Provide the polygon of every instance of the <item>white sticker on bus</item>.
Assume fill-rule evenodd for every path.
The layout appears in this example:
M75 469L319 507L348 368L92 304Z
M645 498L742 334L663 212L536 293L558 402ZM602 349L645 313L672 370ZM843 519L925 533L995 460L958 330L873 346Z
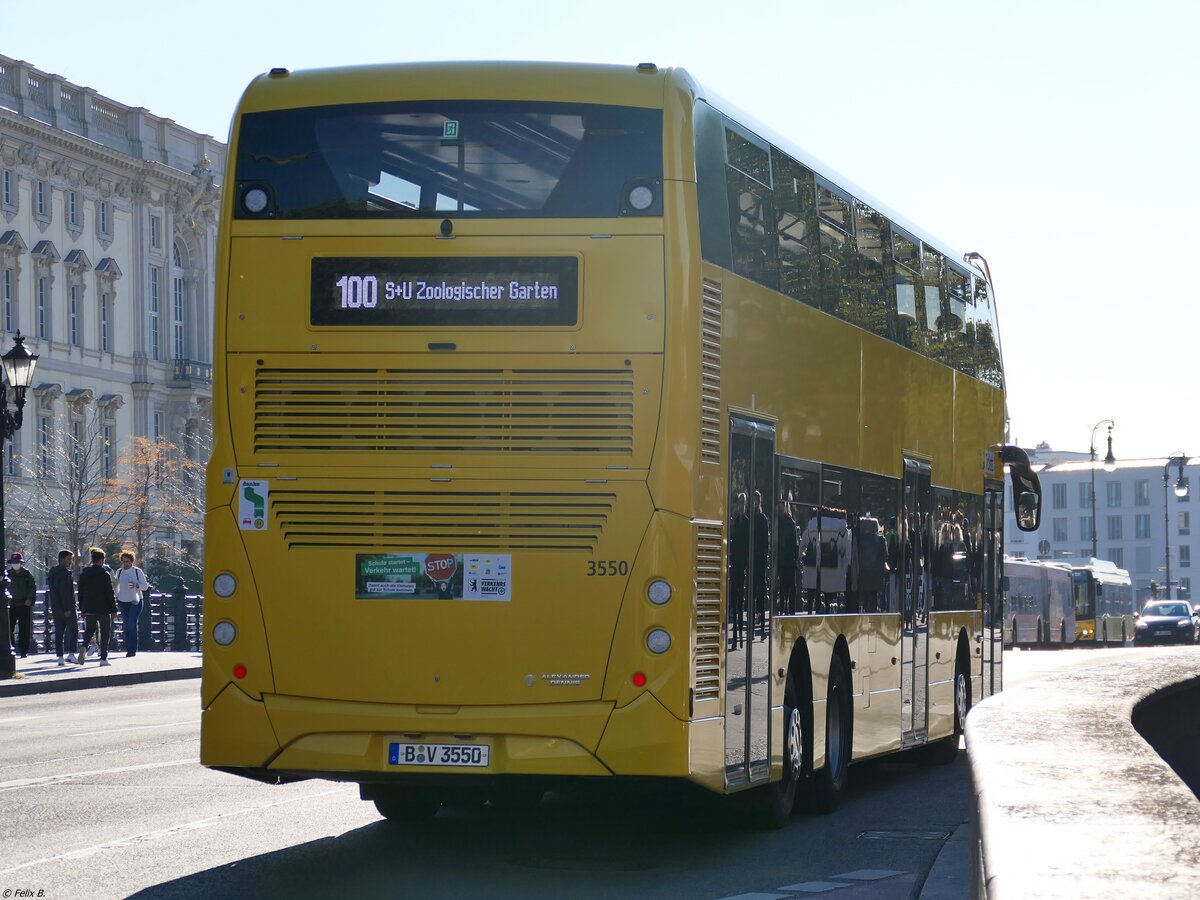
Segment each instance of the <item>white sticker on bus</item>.
M512 595L512 554L465 554L464 561L463 599L478 600L509 601Z
M240 480L238 488L238 523L241 530L263 531L267 529L267 516L269 489L267 480Z

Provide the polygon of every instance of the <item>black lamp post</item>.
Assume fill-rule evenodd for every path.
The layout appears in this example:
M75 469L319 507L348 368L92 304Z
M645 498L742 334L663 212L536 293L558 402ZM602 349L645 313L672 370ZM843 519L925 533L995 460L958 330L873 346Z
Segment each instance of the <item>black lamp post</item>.
M1092 551L1092 557L1097 559L1097 531L1095 485L1095 467L1096 455L1095 438L1097 430L1101 427L1107 425L1108 429L1107 442L1107 454L1102 465L1106 473L1114 472L1116 466L1116 461L1112 451L1112 430L1115 423L1110 418L1099 422L1092 428L1090 448L1091 470L1091 493L1090 491L1092 533L1091 537Z
M4 493L5 445L21 427L27 390L32 381L38 355L30 353L24 345L24 339L18 330L14 340L14 346L6 353L0 356L7 386L0 385L0 565L7 556L5 544ZM8 610L8 597L0 597L0 678L12 678L17 667L10 640L10 626ZM15 411L10 412L8 405L8 388L12 389Z
M1164 493L1164 531L1166 578L1165 585L1166 595L1165 599L1170 600L1172 585L1170 571L1169 523L1168 498L1167 488L1169 480L1169 471L1173 463L1178 466L1178 475L1174 488L1175 496L1182 499L1188 495L1188 485L1183 478L1183 468L1187 458L1183 452L1178 451L1170 455L1164 467L1163 477Z

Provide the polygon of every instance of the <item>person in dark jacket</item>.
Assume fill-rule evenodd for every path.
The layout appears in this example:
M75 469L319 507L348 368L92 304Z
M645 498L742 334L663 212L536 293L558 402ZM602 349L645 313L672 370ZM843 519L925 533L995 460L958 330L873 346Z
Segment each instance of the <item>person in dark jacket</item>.
M99 630L100 666L110 666L107 657L111 631L111 616L117 610L112 579L105 566L105 550L93 546L89 551L92 563L81 571L78 584L79 606L85 617L85 633L77 659L78 665L83 665L86 658L86 649L93 635Z
M36 582L32 573L25 568L22 553L15 552L9 557L7 575L9 598L10 639L14 648L23 659L29 654L32 626L32 609L36 596Z
M58 553L58 564L49 571L47 581L47 601L52 617L54 626L55 646L59 666L64 666L64 649L67 660L74 662L78 636L75 590L75 586L71 571L74 554L69 550L64 549Z

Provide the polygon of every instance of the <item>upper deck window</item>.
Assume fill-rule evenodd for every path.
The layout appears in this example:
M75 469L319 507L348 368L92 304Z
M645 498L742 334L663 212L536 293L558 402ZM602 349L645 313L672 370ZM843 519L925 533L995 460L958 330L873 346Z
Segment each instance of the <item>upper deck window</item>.
M236 168L238 191L235 218L320 219L473 216L510 217L614 217L622 215L661 215L662 119L661 110L582 104L454 100L384 103L315 107L247 114L241 117Z

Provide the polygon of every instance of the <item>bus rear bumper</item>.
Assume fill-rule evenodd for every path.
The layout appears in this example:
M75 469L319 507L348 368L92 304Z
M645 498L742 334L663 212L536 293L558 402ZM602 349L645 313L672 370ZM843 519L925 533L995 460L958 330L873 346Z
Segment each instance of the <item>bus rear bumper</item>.
M268 766L272 770L328 777L331 773L448 774L467 776L500 775L603 776L613 774L594 754L614 709L607 701L546 704L542 706L438 707L339 701L266 694L265 705L281 747ZM490 759L486 768L404 767L389 762L392 743L487 744Z

